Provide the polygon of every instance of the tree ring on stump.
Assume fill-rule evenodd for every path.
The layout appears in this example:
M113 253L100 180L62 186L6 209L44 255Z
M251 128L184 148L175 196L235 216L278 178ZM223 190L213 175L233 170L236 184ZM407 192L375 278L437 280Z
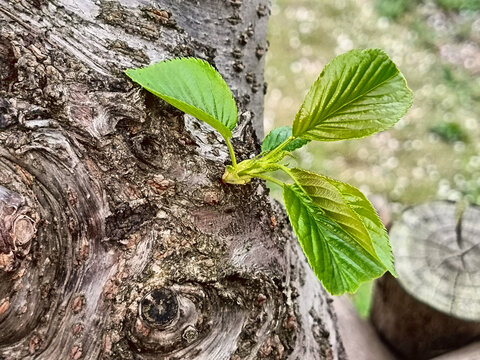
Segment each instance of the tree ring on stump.
M480 206L469 206L459 215L456 203L439 201L408 208L390 230L390 237L396 262L396 269L399 275L399 281L403 288L413 297L439 311L464 320L476 321L480 320L480 299L478 291L480 287L480 229L478 225L480 218Z

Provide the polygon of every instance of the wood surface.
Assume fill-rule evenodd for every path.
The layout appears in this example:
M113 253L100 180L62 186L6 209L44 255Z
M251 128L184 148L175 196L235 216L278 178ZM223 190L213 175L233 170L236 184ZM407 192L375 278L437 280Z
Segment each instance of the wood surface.
M480 230L478 226L480 218L479 208L472 206L462 208L452 202L442 202L438 201L408 208L393 225L390 231L390 237L395 257L398 280L387 274L376 282L371 315L371 319L379 334L402 359L427 359L459 348L480 338L479 304L480 298L480 271L479 262Z
M263 71L268 13L268 1L165 0L159 1L0 0L0 359L206 359L346 359L331 302L309 268L280 206L270 200L264 183L256 180L245 186L226 186L220 181L229 153L219 134L144 91L126 79L123 70L178 56L195 56L207 60L218 69L232 89L239 108L239 124L232 139L240 161L258 153L263 117Z

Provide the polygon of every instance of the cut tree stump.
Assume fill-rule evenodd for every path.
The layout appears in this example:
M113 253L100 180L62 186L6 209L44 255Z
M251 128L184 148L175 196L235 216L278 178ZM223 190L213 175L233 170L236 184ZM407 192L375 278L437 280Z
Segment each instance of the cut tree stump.
M480 341L475 343L471 344L455 351L450 352L442 355L431 360L476 360L480 359Z
M395 257L398 280L387 274L376 283L371 315L371 320L383 339L400 355L408 359L427 359L458 348L480 337L480 229L477 225L480 221L480 207L470 206L461 211L455 203L439 201L410 208L406 210L398 221L393 224L390 233L390 237Z

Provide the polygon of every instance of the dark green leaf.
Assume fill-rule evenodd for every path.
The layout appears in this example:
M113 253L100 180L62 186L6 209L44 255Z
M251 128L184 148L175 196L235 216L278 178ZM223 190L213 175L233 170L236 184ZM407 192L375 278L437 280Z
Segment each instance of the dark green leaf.
M220 74L207 62L197 58L178 58L157 63L144 68L125 70L128 76L147 90L179 109L209 124L227 138L232 136L231 130L235 127L237 120L237 107L230 90Z
M295 232L309 263L317 277L331 294L338 295L348 292L353 292L364 282L380 276L385 270L382 264L360 246L357 241L337 224L324 214L314 205L309 197L296 185L285 185L283 193L286 209Z
M293 123L293 136L305 139L324 141L330 141L363 137L391 127L406 113L412 102L412 93L408 88L404 78L395 65L383 51L378 49L353 50L337 57L327 65L309 91Z
M266 136L262 143L261 148L262 152L270 151L276 148L290 137L292 136L292 130L291 126L283 126L274 129ZM290 151L290 152L302 147L307 144L310 140L299 139L295 139L284 148L285 151Z

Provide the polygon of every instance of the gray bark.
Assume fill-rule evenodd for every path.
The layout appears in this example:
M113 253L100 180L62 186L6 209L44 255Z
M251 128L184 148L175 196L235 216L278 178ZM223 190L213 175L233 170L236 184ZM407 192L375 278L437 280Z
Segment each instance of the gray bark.
M257 180L245 186L227 186L219 182L229 154L217 133L128 82L122 70L177 56L196 56L207 60L220 71L232 89L241 115L233 142L240 159L254 155L258 149L253 123L261 137L263 94L263 60L268 9L266 1L144 1L0 0L0 359L345 359L330 300L308 267L280 207L270 200L265 185Z

